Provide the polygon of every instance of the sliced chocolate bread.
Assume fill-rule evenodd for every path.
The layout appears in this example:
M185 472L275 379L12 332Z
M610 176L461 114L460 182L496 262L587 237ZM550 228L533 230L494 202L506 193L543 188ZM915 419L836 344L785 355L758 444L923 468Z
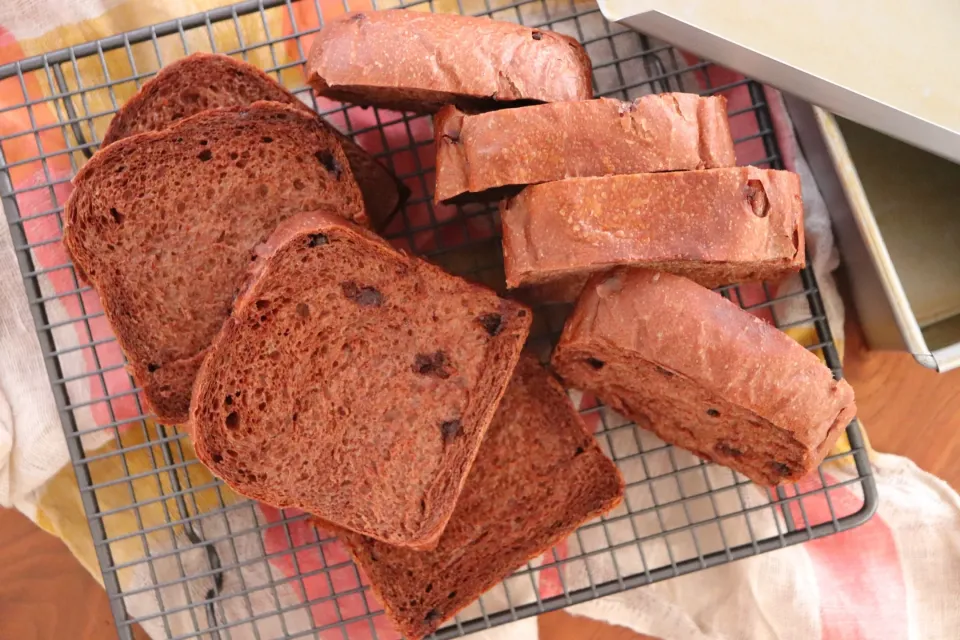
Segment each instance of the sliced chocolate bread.
M622 498L625 483L615 465L605 455L585 427L562 387L531 355L522 356L481 447L454 512L435 551L406 550L354 534L339 533L358 565L362 568L390 618L407 638L416 639L427 635L511 573L571 534L579 525L614 508Z
M186 421L194 378L204 353L229 313L258 243L264 241L280 222L296 213L328 206L350 220L366 224L362 198L337 138L314 113L272 102L258 102L248 107L211 110L183 120L159 132L143 133L115 142L96 154L78 173L65 212L64 242L80 274L95 287L136 382L143 387L147 404L161 422L174 424Z
M444 107L435 117L436 175L435 201L494 200L518 192L523 186L578 177L731 167L735 165L734 147L726 114L726 100L722 97L703 97L683 92L644 96L632 102L602 98L594 100L545 104L467 116L453 106Z
M345 102L419 113L433 113L446 104L454 104L463 109L473 111L545 102L588 99L592 97L591 62L582 46L576 40L557 33L479 17L408 10L353 12L327 22L313 43L307 63L308 81L320 95Z
M257 101L271 101L286 104L314 113L294 95L257 67L225 55L201 53L195 53L166 66L125 103L112 120L104 136L102 146L137 133L161 130L182 119L212 108L247 106ZM409 196L409 189L365 150L331 126L331 130L340 141L362 193L366 210L375 228L382 228L389 217Z
M298 507L334 525L401 546L428 547L435 543L446 525L481 442L515 366L532 319L529 310L414 257L397 252L375 235L327 214L309 214L286 221L260 250L250 279L204 361L193 394L191 420L197 457L239 493L279 507Z
M553 354L553 367L569 385L597 394L600 399L664 440L738 471L761 485L774 485L799 480L816 468L856 414L853 389L843 380L835 380L830 371L817 357L782 332L710 290L682 277L639 269L619 269L589 280Z
M619 265L642 267L683 275L709 288L737 282L778 278L801 269L805 262L802 200L798 175L789 172L742 167L707 170L576 178L530 186L500 205L507 286L516 287L576 280Z

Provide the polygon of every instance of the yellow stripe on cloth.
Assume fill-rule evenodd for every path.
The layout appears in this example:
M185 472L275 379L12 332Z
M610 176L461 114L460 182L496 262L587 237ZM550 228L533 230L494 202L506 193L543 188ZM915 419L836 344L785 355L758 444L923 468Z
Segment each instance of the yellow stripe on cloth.
M196 461L186 437L166 447L171 464L166 464L162 444L146 444L162 438L153 422L147 422L144 429L133 427L123 431L119 439L124 450L119 452L116 440L86 455L91 459L86 464L94 486L107 485L95 490L99 512L111 514L101 517L108 540L122 538L109 543L114 565L134 563L148 555L140 536L123 537L144 530L157 529L146 536L170 538L172 528L180 535L182 526L168 527L168 523L196 515L195 508L202 513L221 508L221 504L212 474L199 463L183 465L184 460ZM37 507L37 522L44 529L62 539L90 573L99 580L100 572L73 469L66 466L45 485ZM175 498L174 476L182 489L205 487L191 492L183 501L189 512L185 514ZM242 499L224 486L220 491L227 507ZM131 569L120 569L118 577L122 585L129 584L126 574Z

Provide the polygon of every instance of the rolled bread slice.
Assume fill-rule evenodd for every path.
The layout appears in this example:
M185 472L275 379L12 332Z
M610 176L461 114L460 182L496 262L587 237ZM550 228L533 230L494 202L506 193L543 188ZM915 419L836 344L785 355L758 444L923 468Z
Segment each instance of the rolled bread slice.
M532 320L530 310L414 257L397 252L377 236L328 214L309 214L286 221L259 251L251 278L206 357L194 389L190 414L197 457L237 492L278 507L297 507L335 525L396 545L421 548L434 544L446 525L481 442L515 366Z
M436 176L435 200L439 202L470 200L493 200L518 192L522 186L579 177L732 167L736 163L724 97L702 97L682 92L643 96L632 102L603 98L594 100L544 104L468 116L452 106L445 107L435 116Z
M111 121L103 139L103 146L138 133L161 130L182 119L212 108L247 106L257 101L271 101L294 106L311 114L315 113L293 94L257 67L221 54L195 53L165 66L129 100L125 103ZM355 178L360 186L366 210L375 228L381 229L389 217L409 196L409 189L369 153L333 127L328 125L342 145Z
M74 178L74 190L65 207L64 243L82 277L94 285L135 380L143 389L147 405L162 423L179 424L187 420L192 385L205 351L229 314L233 299L244 280L256 245L264 241L280 222L294 214L327 205L346 218L366 225L362 197L337 139L317 115L273 102L258 102L248 107L208 110L160 131L138 134L113 143L96 154Z
M327 23L314 41L307 62L308 81L320 95L345 102L419 113L433 113L446 104L454 104L463 109L477 111L532 103L587 99L592 98L591 61L578 41L556 33L478 17L407 10L389 10L349 13Z
M425 637L504 578L572 533L578 526L614 508L621 500L625 484L615 465L600 449L594 437L588 433L561 385L535 358L526 353L521 359L484 440L454 512L435 551L416 551L395 547L355 534L339 534L357 563L364 570L387 615L408 639Z
M530 186L500 205L507 287L585 281L587 276L619 265L641 267L683 275L709 288L742 281L775 279L802 268L805 263L803 213L799 176L791 172L740 167L707 170L578 178ZM572 294L580 287L562 287Z
M815 469L856 414L853 389L843 380L837 380L818 358L787 335L714 292L682 277L640 269L621 269L590 279L566 325L552 359L555 370L570 385L595 394L607 404L665 441L740 472L758 484L773 485L797 481Z

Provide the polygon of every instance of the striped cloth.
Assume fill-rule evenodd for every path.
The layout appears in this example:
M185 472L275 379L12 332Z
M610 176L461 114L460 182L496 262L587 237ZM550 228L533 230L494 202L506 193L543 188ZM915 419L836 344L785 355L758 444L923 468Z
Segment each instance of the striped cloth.
M269 507L251 508L228 490L212 488L214 480L183 441L169 451L151 443L173 437L173 431L152 423L108 432L95 427L135 418L140 412L115 343L75 352L61 359L72 403L88 405L77 413L93 484L104 485L95 492L117 570L109 574L124 593L126 608L155 639L231 623L231 638L282 637L379 609L377 603L360 591L361 581L339 544L329 539L316 546L312 530ZM960 573L960 500L947 486L901 458L876 454L871 458L882 498L878 516L856 530L580 605L572 611L666 638L777 638L781 639L954 638L960 623L957 577ZM18 507L46 530L60 537L97 580L101 573L25 296L8 228L0 227L0 415L0 503ZM223 5L223 0L9 0L0 6L0 64ZM537 582L514 585L509 596L515 605L594 583L655 566L784 531L786 518L829 521L834 511L855 512L863 500L856 488L839 487L832 492L833 503L805 499L805 512L731 519L693 538L673 537L669 551L659 538L649 545L626 547L623 554L540 572ZM8 165L67 148L61 127L51 126L38 136L17 134L59 123L51 78L32 73L23 85L16 77L0 82L0 110L32 101L34 107L0 111L1 148ZM98 57L80 60L64 80L69 88L97 86L109 79L156 71L159 57L168 62L183 55L184 42L192 50L236 50L241 43L231 21L198 32L158 39L157 44L105 55L106 76ZM842 336L843 308L830 275L838 262L824 205L799 153L778 93L766 93L786 163L803 175L807 206L807 235L834 335ZM54 188L26 191L16 196L20 215L27 218L63 205L79 154L60 154L46 163L24 162L10 169L15 190L54 181ZM715 504L692 502L682 517L693 523L766 502L766 495L752 486L730 491L731 473L711 466L707 474L680 481L675 490L695 496L707 479L716 494ZM101 310L94 294L47 305L58 349L106 339L113 334L103 318L92 319L90 336L75 319ZM249 42L317 27L316 8L306 0L286 9L240 18L240 37ZM665 511L660 522L624 521L607 529L605 543L585 534L557 547L556 555L563 556L653 533L682 516ZM38 270L67 263L55 218L41 216L23 225L29 243L47 243L33 252ZM248 60L263 67L299 59L310 42L305 36L251 52ZM102 88L85 92L85 113L106 113L137 90L132 82L118 85L115 97ZM349 626L350 638L397 638L383 616ZM531 619L482 633L487 638L535 638L536 624ZM45 296L75 288L68 270L51 270L40 277ZM828 468L823 481L838 485L856 475L845 457ZM192 544L199 530L225 565L236 566L216 577L208 553ZM808 315L802 297L775 308L782 323ZM765 152L759 139L737 147L741 162L761 159ZM732 111L749 106L751 98L742 87L726 93ZM673 498L668 495L630 497L634 512ZM280 72L288 86L303 87L302 71L296 64ZM341 0L320 0L318 6L326 19L344 12ZM353 127L376 124L370 111L350 110ZM486 598L487 610L507 607L501 588ZM165 528L170 515L190 516L191 527ZM810 328L789 331L798 341L809 344L817 339ZM189 604L210 594L218 595L214 611ZM736 77L718 69L709 80L720 87ZM457 10L457 0L434 0L435 10ZM584 4L549 0L542 7L553 10ZM679 451L671 464L694 466L694 459ZM763 291L744 288L745 302L763 299ZM153 584L183 577L180 585L156 591ZM414 137L429 139L429 127L422 118ZM114 366L101 381L83 373ZM179 470L169 474L149 474L159 463ZM631 469L626 463L623 473L658 473L657 468ZM186 499L174 499L183 485L195 488ZM101 136L109 116L93 120ZM378 135L359 142L373 148ZM782 285L799 291L799 280Z

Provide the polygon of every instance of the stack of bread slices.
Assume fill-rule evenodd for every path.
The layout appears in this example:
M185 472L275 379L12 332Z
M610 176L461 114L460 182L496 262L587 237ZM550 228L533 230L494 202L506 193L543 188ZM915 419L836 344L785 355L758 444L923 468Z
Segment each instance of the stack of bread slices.
M75 176L63 239L81 276L94 285L147 403L160 421L187 427L199 459L234 490L271 505L304 509L346 543L397 627L409 638L424 637L503 578L621 500L624 480L581 421L561 382L589 391L662 438L768 485L797 480L815 468L855 414L852 391L802 346L707 288L735 282L778 278L804 265L802 202L798 178L787 172L736 166L723 98L680 94L650 95L630 103L592 98L590 60L578 42L554 33L486 19L398 10L349 14L324 26L306 63L309 82L319 94L349 103L435 114L437 202L500 200L506 285L534 298L577 302L548 368L524 350L534 311L395 249L376 234L409 193L386 168L261 71L226 56L194 54L160 71L114 117L99 153Z

